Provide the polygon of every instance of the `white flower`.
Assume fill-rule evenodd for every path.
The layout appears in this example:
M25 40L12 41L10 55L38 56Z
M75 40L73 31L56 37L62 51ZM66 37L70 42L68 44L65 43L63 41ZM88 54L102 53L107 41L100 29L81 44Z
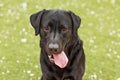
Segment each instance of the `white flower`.
M118 80L120 80L120 78L115 79Z
M27 9L27 3L25 2L21 4L21 5L24 11L25 10Z
M27 42L27 39L26 38L22 38L21 41L23 43Z

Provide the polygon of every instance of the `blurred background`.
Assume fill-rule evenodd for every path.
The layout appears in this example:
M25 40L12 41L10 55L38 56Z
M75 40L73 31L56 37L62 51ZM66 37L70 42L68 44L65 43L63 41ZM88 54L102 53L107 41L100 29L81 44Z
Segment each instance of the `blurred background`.
M84 42L84 46L86 57L86 71L83 80L120 80L120 0L58 0L6 0L0 0L0 80L40 80L41 74L39 60L40 51L39 46L39 36L36 37L34 34L34 30L30 24L29 19L30 15L41 10L46 9L57 9L70 10L81 17L82 20L81 25L78 31L80 37Z

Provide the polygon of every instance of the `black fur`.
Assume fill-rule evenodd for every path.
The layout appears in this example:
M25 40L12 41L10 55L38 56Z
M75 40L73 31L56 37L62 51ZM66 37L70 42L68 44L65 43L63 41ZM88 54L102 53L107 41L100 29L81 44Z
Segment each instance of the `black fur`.
M42 80L82 80L83 74L84 76L85 68L85 57L83 47L83 43L78 36L77 31L80 25L81 21L80 17L76 15L72 12L71 11L55 10L45 10L41 11L32 15L31 14L30 21L32 25L35 30L35 34L37 35L40 34L41 40L40 39L41 52L40 61L43 75L41 79ZM48 55L52 53L53 52L60 53L63 49L69 60L69 61L66 67L65 68L61 68L56 65L49 60ZM51 50L49 46L51 44L55 44L59 46L57 49L55 49Z

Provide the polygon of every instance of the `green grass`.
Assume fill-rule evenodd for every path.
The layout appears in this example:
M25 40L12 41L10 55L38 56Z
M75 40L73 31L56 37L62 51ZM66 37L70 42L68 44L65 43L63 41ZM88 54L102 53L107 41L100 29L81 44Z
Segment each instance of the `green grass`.
M119 6L120 2L119 0L90 0L92 1L84 0L35 0L0 0L0 80L38 80L41 76L40 66L39 61L39 51L40 53L39 44L39 36L34 36L34 31L30 24L29 19L29 17L31 14L43 9L59 9L70 10L74 12L81 17L82 20L81 27L78 31L79 34L81 38L84 42L84 46L86 57L86 72L84 76L84 80L120 80L120 21L120 4Z

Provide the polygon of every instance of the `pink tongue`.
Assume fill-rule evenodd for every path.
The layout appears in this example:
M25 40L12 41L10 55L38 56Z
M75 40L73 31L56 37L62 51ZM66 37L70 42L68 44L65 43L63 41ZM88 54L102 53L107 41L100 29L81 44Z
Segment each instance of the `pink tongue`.
M68 60L68 59L64 51L60 52L62 53L57 54L53 54L55 64L61 68L63 68L67 66Z

